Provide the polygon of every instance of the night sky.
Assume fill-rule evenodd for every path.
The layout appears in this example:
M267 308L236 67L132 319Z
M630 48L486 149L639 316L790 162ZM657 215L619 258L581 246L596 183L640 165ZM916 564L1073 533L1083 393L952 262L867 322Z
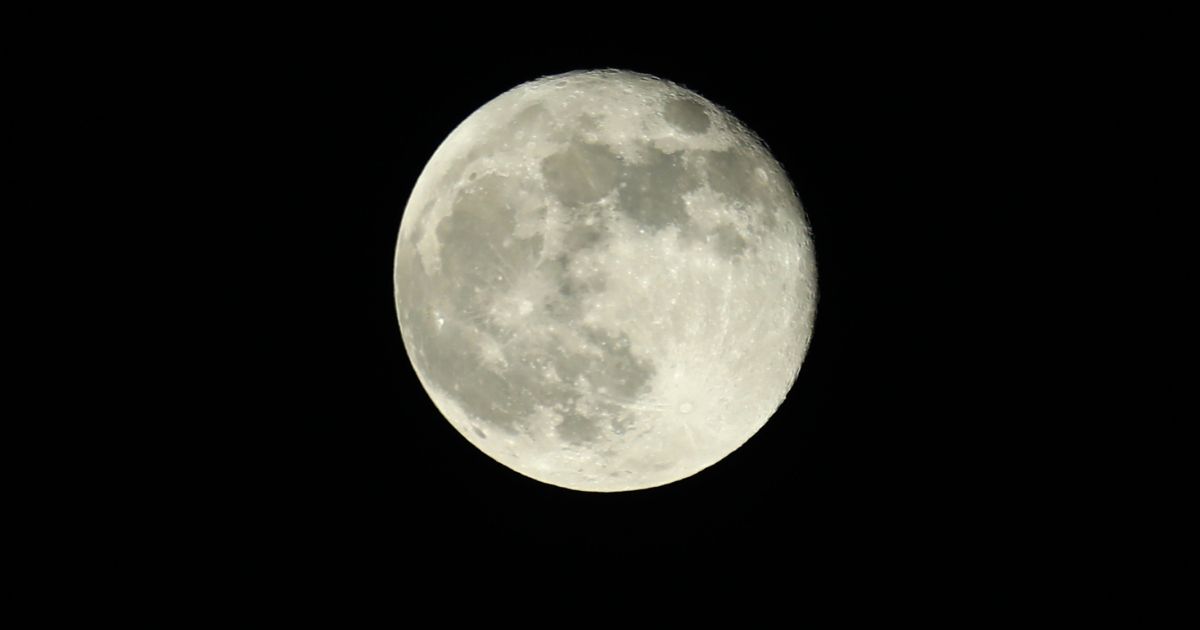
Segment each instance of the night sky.
M929 598L1003 607L1030 527L1018 505L1030 480L1015 447L1030 439L1010 417L1023 411L1008 393L1022 387L1007 325L1023 268L997 259L1032 193L1030 122L1035 118L1039 77L1002 37L976 43L972 33L936 40L843 38L800 27L790 38L754 37L687 53L629 36L611 40L562 37L543 44L492 42L440 54L418 41L301 41L254 51L213 104L233 143L223 177L238 183L228 202L226 240L214 249L215 266L236 276L227 306L218 309L224 352L207 360L214 374L211 471L199 477L214 506L215 546L231 557L231 569L265 584L337 581L367 597L398 592L408 579L431 589L514 598L522 608L552 593L585 601L596 588L618 599L653 597L659 589L678 589L698 601L730 594L827 597L847 605ZM791 177L809 218L817 255L820 298L813 339L797 383L776 415L744 447L700 474L661 488L617 494L580 493L538 483L497 464L457 434L425 395L409 363L395 318L391 272L395 240L407 197L428 158L452 129L474 110L510 87L548 74L609 67L652 74L683 85L728 109L763 139Z

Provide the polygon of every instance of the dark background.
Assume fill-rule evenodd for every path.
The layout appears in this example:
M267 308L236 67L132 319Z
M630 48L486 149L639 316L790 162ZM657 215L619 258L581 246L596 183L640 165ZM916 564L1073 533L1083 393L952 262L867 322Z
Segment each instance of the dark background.
M439 48L420 41L328 41L319 37L259 48L213 67L215 93L196 94L224 163L202 177L215 187L203 193L218 237L207 250L220 302L199 307L209 314L196 364L204 375L196 425L207 449L193 486L204 498L202 546L227 559L229 572L252 584L340 585L365 597L419 587L526 598L587 597L597 588L626 603L676 587L693 598L745 596L889 605L928 600L1003 607L1021 596L1025 548L1038 524L1030 518L1029 427L1022 419L1023 380L1013 308L1026 268L1012 239L1026 229L1035 185L1040 93L1052 78L1019 43L969 30L947 37L832 35L799 26L787 33L755 34L698 49L634 38L560 37L533 46L515 39ZM746 445L706 471L668 486L630 493L590 494L550 487L507 470L462 439L423 393L405 353L394 310L390 265L406 198L429 156L460 121L502 91L547 74L606 67L635 70L675 81L727 108L763 138L792 178L811 223L818 261L820 300L813 340L797 383L776 415Z

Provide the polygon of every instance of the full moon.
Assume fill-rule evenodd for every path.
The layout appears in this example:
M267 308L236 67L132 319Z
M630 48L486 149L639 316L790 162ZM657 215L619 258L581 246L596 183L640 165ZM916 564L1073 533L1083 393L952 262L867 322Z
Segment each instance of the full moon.
M584 491L613 492L655 487L686 478L720 461L751 438L778 409L798 375L811 336L817 297L816 266L807 219L788 177L757 136L725 110L686 88L648 75L610 70L567 73L522 84L486 103L453 130L428 161L410 196L401 222L393 272L397 314L407 353L424 389L447 420L478 449L514 471L549 484Z

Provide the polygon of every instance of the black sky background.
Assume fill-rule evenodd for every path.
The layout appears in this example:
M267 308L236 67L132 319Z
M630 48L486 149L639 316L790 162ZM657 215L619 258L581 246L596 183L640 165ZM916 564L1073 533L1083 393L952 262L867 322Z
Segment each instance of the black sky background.
M690 52L633 38L563 38L539 45L504 40L436 52L421 40L349 42L307 38L198 66L218 91L198 94L202 142L223 160L199 174L207 210L194 216L217 234L205 263L220 301L196 306L207 316L195 365L205 391L188 426L206 452L189 486L208 508L196 511L197 545L221 558L229 575L264 588L337 583L365 598L394 594L406 583L504 596L612 589L628 600L675 588L699 598L737 593L750 597L829 598L843 604L939 600L1002 607L1021 596L1025 549L1038 530L1029 505L1034 480L1027 464L1038 438L1022 418L1023 358L1016 353L1013 296L1028 270L1009 240L1027 227L1041 148L1034 140L1041 92L1054 77L1007 38L832 37L799 26L792 38L755 37ZM818 261L820 299L813 341L795 386L775 416L743 447L699 475L663 487L631 493L591 494L551 487L511 472L462 439L423 393L405 353L394 311L390 265L407 196L430 155L460 121L500 92L546 74L607 67L644 72L680 83L728 109L762 137L793 180L811 223Z

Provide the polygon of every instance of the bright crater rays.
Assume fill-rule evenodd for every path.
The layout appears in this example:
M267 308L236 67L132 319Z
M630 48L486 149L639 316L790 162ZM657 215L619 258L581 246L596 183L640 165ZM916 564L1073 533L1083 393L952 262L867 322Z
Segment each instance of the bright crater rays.
M811 334L816 300L816 269L808 227L790 181L763 145L733 117L696 93L650 76L618 71L595 71L548 77L519 86L484 105L454 130L433 155L414 188L402 220L395 261L395 295L401 332L415 371L440 412L476 447L515 471L547 483L580 490L619 491L653 487L685 478L719 461L749 439L778 408L798 374Z

